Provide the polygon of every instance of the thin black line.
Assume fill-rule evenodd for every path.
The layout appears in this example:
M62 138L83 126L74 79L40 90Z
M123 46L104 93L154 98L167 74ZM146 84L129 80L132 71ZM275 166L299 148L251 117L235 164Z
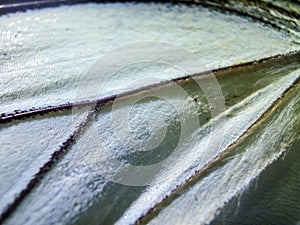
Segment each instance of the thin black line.
M102 106L108 103L113 101L117 98L125 97L139 93L139 92L148 91L154 88L173 83L173 82L177 83L199 77L211 74L229 71L243 67L250 66L257 63L266 63L273 60L284 59L292 57L300 58L300 51L296 51L285 54L280 54L253 61L243 63L236 65L221 68L203 72L195 74L188 75L180 77L166 81L161 82L124 92L93 100L87 100L79 102L70 103L70 102L63 104L51 106L36 108L32 108L28 110L15 110L15 113L2 113L0 117L0 124L9 123L18 120L23 120L29 118L33 118L36 116L42 116L52 112L69 111L75 108L78 108L97 105Z
M23 112L19 112L15 115L10 115L2 117L1 120L3 122L7 122L13 119L18 119L25 118L39 114L44 115L50 112L56 112L60 110L69 110L75 107L85 107L90 106L91 108L86 118L69 137L62 145L59 149L52 154L48 162L44 164L27 185L17 196L12 203L7 206L7 207L0 216L0 223L3 223L14 211L22 201L36 186L39 182L45 175L55 164L68 150L68 149L83 130L87 128L87 125L92 119L99 110L100 107L115 99L117 97L124 97L144 91L149 90L154 87L159 87L164 84L167 84L173 82L180 82L189 79L192 77L197 77L213 73L225 71L231 71L231 70L259 63L267 62L274 59L282 59L286 60L294 57L299 58L300 54L300 51L296 52L290 53L283 55L278 55L262 59L255 61L244 63L237 65L226 67L189 76L180 77L172 80L160 83L155 84L130 91L122 93L119 95L113 95L108 97L95 100L91 101L86 101L75 103L67 103L62 105L56 106L52 106L31 111ZM177 187L180 191L185 185ZM149 211L150 215L152 211L156 209L155 207ZM171 196L176 195L176 188L174 192ZM143 220L144 216L140 219ZM164 201L160 204L162 204L166 201ZM137 221L138 224L140 220ZM197 174L194 176L197 177Z
M0 3L0 16L3 15L10 13L13 13L21 11L22 12L26 12L27 10L38 9L53 7L58 7L64 5L72 5L88 3L116 3L120 2L123 3L130 2L134 3L143 2L153 2L170 3L174 3L174 1L170 0L153 0L145 1L147 0L142 1L132 0L83 0L25 0L22 2L14 0L13 0L6 3Z
M114 100L118 97L125 97L143 91L149 90L149 89L173 82L179 82L190 78L191 77L206 75L212 73L230 70L244 66L248 66L256 63L260 63L271 60L275 58L291 56L291 54L299 55L299 52L295 52L284 55L278 55L255 61L240 64L210 71L208 71L197 74L181 77L164 82L147 86L119 94L121 95L113 95L103 98L90 101L86 101L71 103L67 103L59 105L46 107L35 109L33 108L28 110L18 111L13 114L2 114L0 117L0 123L8 123L15 120L19 120L33 117L38 115L42 116L51 112L56 112L66 110L70 110L75 107L78 108L88 106L94 106L92 110L90 110L87 116L69 137L61 146L57 151L53 152L48 162L41 167L38 172L33 177L27 185L26 188L21 191L11 204L10 203L0 216L0 224L4 222L14 211L22 201L36 186L45 175L66 152L75 140L84 130L95 115L100 106L107 104L109 102ZM47 1L47 0L34 5L27 4L21 5L11 5L5 8L0 8L0 14L15 11L27 9L31 7L38 8L46 7L63 4L69 4L64 2L54 1ZM203 171L198 171L194 176L181 186L174 190L171 195L168 196L169 200L173 195L176 196L177 191L183 189L200 176ZM88 2L83 0L73 1L73 4ZM252 17L261 21L261 19L248 14L245 15ZM138 224L146 216L142 216L137 222ZM154 207L147 213L150 213L157 209ZM231 10L241 14L241 12L233 9ZM164 201L157 204L164 204ZM230 11L227 7L225 10ZM92 3L96 1L88 1ZM270 23L271 25L275 26L274 24ZM268 21L262 21L266 23Z
M44 115L49 112L56 112L60 110L69 110L73 107L85 107L90 106L90 110L85 120L83 120L79 126L74 131L65 142L63 142L60 148L52 154L48 162L43 165L39 170L33 177L27 185L17 196L12 203L7 206L7 207L0 216L0 224L4 222L14 211L22 201L36 186L39 182L45 175L55 164L67 151L77 137L86 129L88 124L99 110L99 108L118 97L128 97L129 95L138 93L144 90L149 90L154 87L159 87L164 84L172 82L178 82L183 81L187 79L191 79L191 76L184 76L173 80L155 84L138 89L123 93L119 95L113 95L106 98L103 98L92 101L86 101L75 103L69 103L57 106L51 106L46 108L42 108L32 111L24 112L20 112L15 115L10 115L10 117L2 118L2 122L12 121L12 117L16 117L16 119L26 118L32 116L39 114ZM267 62L273 59L278 59L283 60L289 59L289 56L299 58L300 56L300 50L299 52L295 52L284 55L278 55L254 61L232 66L227 67L215 70L209 71L194 75L192 77L206 75L215 72L229 71L235 69L259 63ZM177 194L174 192L175 196ZM139 218L142 220L144 218ZM182 188L181 186L178 188Z
M19 11L25 11L29 9L38 9L50 7L57 7L63 5L71 5L87 3L104 3L129 2L133 3L146 2L150 2L173 3L171 4L181 3L191 5L202 5L202 6L235 13L239 15L245 16L272 26L273 27L280 30L284 30L290 33L290 30L284 29L287 24L282 24L281 21L286 21L292 30L297 32L298 27L296 24L292 25L292 21L285 19L279 19L275 16L271 16L271 18L265 18L266 15L271 15L267 13L271 9L276 11L282 15L288 16L290 19L295 18L299 18L298 14L292 11L288 11L286 8L281 8L273 4L259 1L243 2L236 0L231 1L227 0L218 1L214 0L209 1L195 0L142 0L144 1L128 0L124 1L120 0L38 0L26 0L22 2L19 0L13 0L0 4L0 16L5 14L12 13ZM250 5L255 6L265 11L265 13L261 15L257 16L257 14L250 13L237 9L233 7L233 3L238 3L243 4L246 9ZM276 22L272 21L276 18ZM279 26L280 22L281 24L283 26Z
M252 123L245 132L244 132L219 155L215 158L202 167L203 168L194 172L194 175L186 179L186 181L179 185L174 188L169 195L166 195L164 199L157 203L152 207L143 215L142 215L133 223L136 225L144 224L148 223L152 219L164 208L169 205L177 198L189 188L211 171L216 166L223 162L222 160L234 151L234 147L245 137L258 123L263 121L263 119L277 107L280 101L284 98L293 90L294 86L300 82L300 77L298 77L272 104L256 121Z
M96 105L95 108L91 109L88 114L87 116L74 131L65 142L62 143L62 144L57 151L53 152L50 158L47 163L45 163L33 177L24 189L17 195L12 203L7 206L5 210L1 213L0 218L0 224L2 224L14 211L20 204L25 197L34 189L39 182L46 174L65 153L66 155L66 153L68 149L79 135L87 126L87 125L92 119L98 110L98 105Z

